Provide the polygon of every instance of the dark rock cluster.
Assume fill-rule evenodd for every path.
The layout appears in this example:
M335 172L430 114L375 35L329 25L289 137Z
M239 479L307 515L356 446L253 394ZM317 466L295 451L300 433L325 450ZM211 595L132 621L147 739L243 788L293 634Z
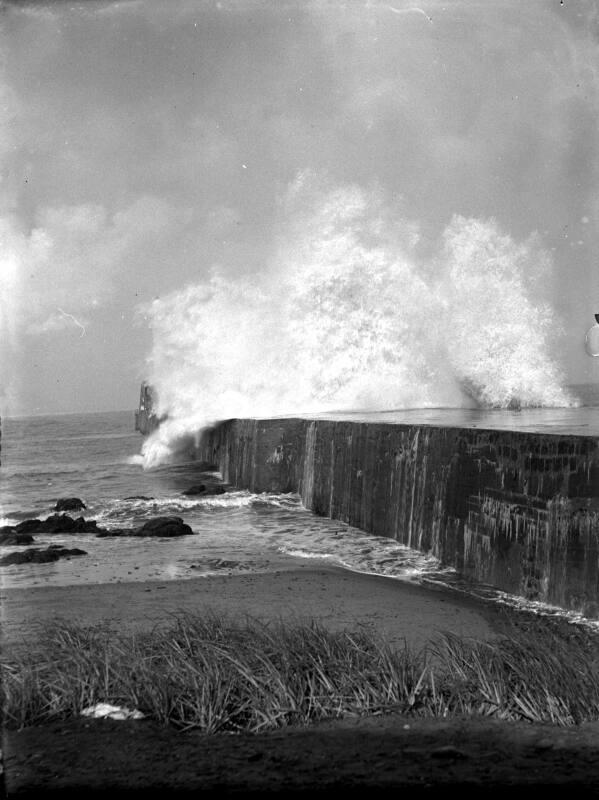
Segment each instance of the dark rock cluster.
M94 520L87 521L82 517L74 519L65 514L61 515L55 514L50 516L45 520L36 519L26 520L15 526L6 526L0 527L0 546L28 545L35 541L30 534L63 534L94 533L98 537L132 536L169 537L194 534L191 527L183 522L182 517L172 516L155 517L136 527L110 529L100 528Z
M174 537L193 534L191 527L183 522L182 517L172 516L155 517L136 528L128 528L105 530L98 529L97 536L101 538L108 537L128 536L145 537Z
M85 504L81 499L77 498L62 498L57 501L54 507L54 511L75 511L87 508Z
M5 566L28 563L47 563L56 561L61 558L74 556L87 555L86 551L76 548L70 549L57 545L51 545L45 549L39 548L30 548L26 550L14 552L0 558L0 565Z
M61 515L55 514L50 516L45 520L36 519L26 520L15 526L6 526L0 527L0 546L24 545L34 543L31 534L39 533L44 534L62 534L95 533L98 537L121 536L133 536L170 537L193 534L190 526L184 523L182 517L172 516L164 516L152 518L138 527L109 529L100 528L94 520L87 521L82 517L74 519L65 514Z
M32 519L26 520L14 526L6 526L0 527L0 535L9 533L22 534L27 534L42 533L46 534L67 533L94 533L98 531L97 523L93 520L87 521L82 517L75 519L65 514L54 514L43 520L37 519Z
M172 516L153 517L137 527L110 529L100 528L95 520L87 520L83 517L74 518L64 513L55 513L42 520L37 518L27 519L15 525L0 526L0 547L28 546L36 542L31 534L94 534L99 538L128 536L139 537L162 537L169 538L193 534L191 527L183 522L182 517ZM84 551L76 548L72 549L57 545L52 545L44 549L33 547L10 553L0 558L0 566L33 563L47 563L56 561L60 558L88 554ZM64 498L57 501L54 510L76 510L87 507L79 498ZM140 496L128 499L154 499Z

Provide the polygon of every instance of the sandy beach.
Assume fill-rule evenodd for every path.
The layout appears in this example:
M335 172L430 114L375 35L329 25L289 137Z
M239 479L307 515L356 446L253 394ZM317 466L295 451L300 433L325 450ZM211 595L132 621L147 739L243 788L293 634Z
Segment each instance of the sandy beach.
M494 634L493 622L499 612L490 606L452 592L430 589L398 580L349 572L335 567L316 567L289 559L290 567L272 573L212 576L176 581L138 582L5 589L1 592L3 638L7 645L34 636L40 625L53 618L61 618L87 625L106 624L120 631L147 628L168 620L178 611L201 613L211 610L238 619L248 615L265 621L278 619L291 620L315 619L332 629L367 627L380 633L393 646L402 646L404 641L418 650L437 633L448 630L460 635L488 638Z
M503 791L506 786L536 786L558 782L576 785L580 791L599 785L599 726L589 724L570 729L492 719L419 719L393 714L366 718L349 718L268 733L207 736L192 732L184 734L149 721L67 720L4 733L5 780L8 797L71 796L84 791L91 797L121 792L132 797L152 789L168 790L171 797L197 791L213 796L292 792L327 793L338 788L374 788L385 793L404 788L429 794L459 785L463 791ZM421 647L444 630L481 639L497 636L508 611L451 592L431 589L390 579L295 563L274 573L199 578L190 580L2 590L4 648L30 641L50 618L63 618L86 624L106 624L120 631L148 628L167 621L176 611L214 611L238 618L248 615L267 621L317 619L331 629L366 627L379 633L395 646Z

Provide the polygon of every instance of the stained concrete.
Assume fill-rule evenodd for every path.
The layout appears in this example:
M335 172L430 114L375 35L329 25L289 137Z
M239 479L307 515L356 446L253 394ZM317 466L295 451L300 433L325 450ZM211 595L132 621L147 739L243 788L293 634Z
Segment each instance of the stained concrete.
M306 507L318 514L340 520L377 535L388 536L408 546L427 552L471 578L493 585L509 593L575 610L591 617L599 617L599 439L594 430L583 435L569 431L515 430L399 421L361 420L354 415L336 418L234 419L203 432L198 457L218 465L225 481L252 491L299 492Z

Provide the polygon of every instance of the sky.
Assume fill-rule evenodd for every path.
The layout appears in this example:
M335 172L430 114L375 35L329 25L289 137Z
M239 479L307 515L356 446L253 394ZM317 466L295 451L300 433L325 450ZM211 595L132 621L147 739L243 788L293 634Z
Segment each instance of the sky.
M599 96L599 15L595 0L454 0L422 2L317 2L249 0L122 0L118 2L6 2L0 3L0 412L8 415L134 409L153 345L147 305L205 279L216 266L233 281L258 275L276 250L282 203L301 173L324 175L331 185L356 186L379 195L418 225L421 259L434 252L455 215L494 222L517 243L534 239L550 261L546 285L556 323L566 332L555 354L569 382L599 381L599 362L584 353L584 335L599 308Z

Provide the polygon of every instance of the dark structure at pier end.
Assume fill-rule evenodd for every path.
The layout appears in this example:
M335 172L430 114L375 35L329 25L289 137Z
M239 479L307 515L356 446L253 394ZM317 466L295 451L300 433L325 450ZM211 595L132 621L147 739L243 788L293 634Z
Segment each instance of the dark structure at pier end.
M151 386L145 382L141 382L140 397L138 410L135 411L135 430L145 435L152 433L159 425L162 420L157 416L154 410L156 398L155 393Z
M425 425L300 418L296 419L232 419L202 433L199 458L218 465L225 482L254 491L298 492L305 506L318 514L338 519L371 533L392 537L401 543L433 555L472 579L487 583L509 593L580 612L589 617L599 617L599 440L593 436Z

